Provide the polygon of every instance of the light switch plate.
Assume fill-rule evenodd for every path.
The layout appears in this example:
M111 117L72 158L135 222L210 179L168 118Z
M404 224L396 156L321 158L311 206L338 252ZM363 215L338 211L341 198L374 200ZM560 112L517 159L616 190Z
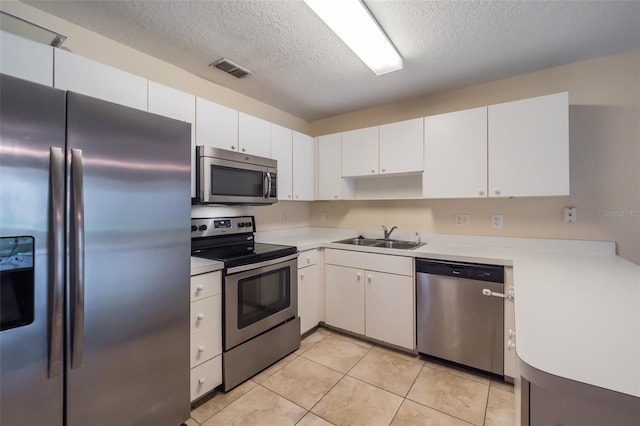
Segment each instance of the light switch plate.
M454 218L454 222L456 226L468 226L470 223L470 215L468 214L456 214Z
M495 214L491 216L491 224L493 229L502 229L503 227L503 219L504 219L502 214Z

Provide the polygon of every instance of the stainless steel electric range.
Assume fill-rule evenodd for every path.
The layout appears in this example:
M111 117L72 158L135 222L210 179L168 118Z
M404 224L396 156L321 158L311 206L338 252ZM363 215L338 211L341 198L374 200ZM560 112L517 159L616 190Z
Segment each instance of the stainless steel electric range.
M224 262L223 277L223 305L222 309L223 339L223 391L228 391L300 347L300 320L298 316L297 247L291 246L255 243L255 221L253 216L217 218L192 219L192 256Z

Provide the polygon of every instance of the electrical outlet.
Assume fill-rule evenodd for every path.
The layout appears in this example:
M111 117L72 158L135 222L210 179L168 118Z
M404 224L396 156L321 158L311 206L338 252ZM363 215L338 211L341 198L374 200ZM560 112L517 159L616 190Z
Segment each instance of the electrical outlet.
M319 217L320 215L320 222L322 223L326 222L326 218L327 218L326 212L320 212Z
M495 214L491 216L491 224L493 229L502 229L503 227L503 215L501 214Z
M283 224L287 224L288 220L288 214L287 212L283 212L282 215L282 222Z
M454 218L454 222L456 226L468 226L470 223L470 215L468 214L456 214Z
M577 220L577 208L575 207L565 207L564 210L564 222L571 223L575 223Z

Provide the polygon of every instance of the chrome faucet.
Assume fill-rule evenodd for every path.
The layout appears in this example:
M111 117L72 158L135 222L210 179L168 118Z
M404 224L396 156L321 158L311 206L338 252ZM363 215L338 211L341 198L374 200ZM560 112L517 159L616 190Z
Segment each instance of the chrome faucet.
M382 225L382 227L384 234L384 239L387 240L388 240L394 230L397 229L397 226L394 226L390 229L392 230L387 230L386 226Z

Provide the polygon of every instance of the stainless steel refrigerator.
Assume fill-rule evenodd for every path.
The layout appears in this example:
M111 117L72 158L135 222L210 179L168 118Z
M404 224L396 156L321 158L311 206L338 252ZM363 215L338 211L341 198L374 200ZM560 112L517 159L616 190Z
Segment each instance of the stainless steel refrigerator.
M189 418L189 274L190 232L190 125L130 108L0 75L0 294L2 329L0 333L0 425L13 426L179 425Z

